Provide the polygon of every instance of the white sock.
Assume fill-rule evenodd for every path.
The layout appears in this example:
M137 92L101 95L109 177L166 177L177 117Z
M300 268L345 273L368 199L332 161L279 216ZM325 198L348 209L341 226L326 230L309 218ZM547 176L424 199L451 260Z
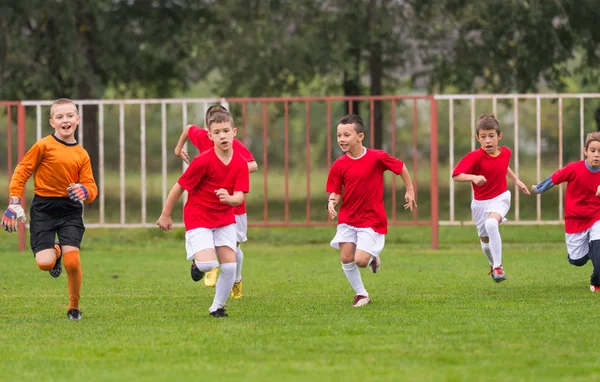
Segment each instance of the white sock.
M362 281L361 275L359 269L354 262L346 264L342 263L342 267L347 278L357 295L362 295L368 297L368 293L366 290Z
M489 243L485 243L482 241L480 241L483 252L488 260L490 266L494 265L493 264L493 259L491 254L490 247Z
M208 272L214 269L219 267L219 263L215 260L205 262L201 262L197 260L194 260L195 263L197 268L202 272Z
M218 280L216 284L215 296L212 304L208 311L213 312L218 309L223 308L230 293L233 286L235 277L236 269L236 263L225 263L220 265L221 271Z
M242 252L241 247L237 247L235 252L236 258L236 262L237 266L236 271L235 282L240 282L242 279L241 270L242 272L242 265L244 257L244 253Z
M502 240L499 231L499 224L497 220L492 218L488 218L485 222L485 227L489 237L489 244L491 255L493 259L493 266L494 268L498 267L502 265Z

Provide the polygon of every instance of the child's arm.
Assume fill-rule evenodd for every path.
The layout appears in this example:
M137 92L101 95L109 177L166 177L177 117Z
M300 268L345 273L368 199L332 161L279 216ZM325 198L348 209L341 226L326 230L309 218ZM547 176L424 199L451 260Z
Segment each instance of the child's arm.
M169 232L171 231L172 225L171 213L176 203L177 203L184 191L183 187L180 186L177 182L173 187L168 196L165 202L161 215L155 224L163 230Z
M554 186L556 185L552 182L552 175L551 175L537 185L532 185L532 190L538 194L540 194L548 190ZM600 191L600 186L599 189Z
M183 131L174 150L174 154L182 159L185 163L189 165L189 155L183 148L188 139L188 132L191 125L188 125Z
M223 188L217 190L215 190L215 193L221 202L235 206L242 204L244 200L244 192L240 191L235 191L232 196L228 192L228 191Z
M412 212L417 206L415 198L414 189L411 177L406 165L404 165L402 171L400 175L406 187L405 200L407 202L404 206L405 209L409 209L409 207Z
M518 188L524 193L530 196L530 192L525 184L519 179L518 178L509 167L507 173L507 175L510 179L514 181Z
M256 161L250 161L252 162L247 162L248 166L248 170L249 172L250 173L258 171L258 165Z
M88 204L92 203L96 198L98 194L98 190L93 175L89 156L85 161L79 172L79 183L71 183L67 189L68 196L74 201L84 202Z
M485 177L481 175L474 175L461 173L452 177L453 180L457 182L471 182L478 186L481 186L487 183L487 181Z
M341 194L338 194L333 192L329 194L329 198L327 203L327 207L329 214L330 219L332 220L336 218L337 216L336 206L338 205L341 198Z

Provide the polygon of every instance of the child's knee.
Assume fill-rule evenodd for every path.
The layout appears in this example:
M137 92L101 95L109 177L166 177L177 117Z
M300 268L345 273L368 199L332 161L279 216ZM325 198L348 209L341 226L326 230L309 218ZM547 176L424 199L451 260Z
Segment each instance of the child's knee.
M54 267L55 263L56 262L44 262L36 261L39 269L45 271L49 271Z
M209 261L202 261L194 260L197 268L202 272L207 272L211 271L211 270L219 267L219 263L215 260Z
M79 268L81 264L80 259L80 252L78 251L71 251L63 254L64 260L64 265L67 271L74 270Z
M573 259L568 256L567 257L570 264L579 267L583 266L588 262L589 258L587 255L581 258L577 259Z
M498 231L499 224L497 220L494 218L487 218L485 222L485 228L488 233L490 232L497 231Z

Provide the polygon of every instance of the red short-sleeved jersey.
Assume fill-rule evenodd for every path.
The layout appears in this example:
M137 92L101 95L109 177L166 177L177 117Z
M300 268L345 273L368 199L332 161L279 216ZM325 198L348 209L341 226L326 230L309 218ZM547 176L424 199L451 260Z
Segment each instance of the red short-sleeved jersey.
M506 179L512 152L508 147L499 147L501 151L498 155L494 156L489 155L481 148L468 153L457 165L452 174L453 177L460 174L481 175L486 178L487 183L481 186L478 186L472 183L472 187L474 191L474 199L479 201L492 199L505 192L508 188Z
M561 183L568 182L566 189L564 206L565 226L565 232L570 234L582 232L591 227L595 222L600 220L600 197L596 196L597 189L600 184L600 171L596 172L590 171L587 167L584 160L580 161L574 162L555 172L552 176L552 182L556 185Z
M187 231L197 228L216 228L235 223L234 209L231 205L222 203L216 195L214 191L224 187L230 194L237 191L249 192L249 174L246 160L238 153L234 151L231 161L226 165L219 159L214 150L207 150L194 158L190 165L178 180L179 185L188 192L188 199L184 209L184 222Z
M214 147L214 143L208 136L208 131L196 125L190 125L188 132L188 138L201 153ZM244 146L242 142L237 139L234 139L232 146L234 150L241 154L244 159L248 162L253 162L255 159L250 151ZM246 214L246 206L245 201L240 205L234 207L234 213L237 215Z
M360 158L353 158L348 155L344 155L336 160L329 171L326 188L326 192L331 193L342 194L342 203L338 216L338 224L346 224L359 228L372 228L376 233L387 234L387 220L383 198L384 188L384 171L389 170L399 175L405 165L402 161L392 157L382 150L365 149L365 153Z

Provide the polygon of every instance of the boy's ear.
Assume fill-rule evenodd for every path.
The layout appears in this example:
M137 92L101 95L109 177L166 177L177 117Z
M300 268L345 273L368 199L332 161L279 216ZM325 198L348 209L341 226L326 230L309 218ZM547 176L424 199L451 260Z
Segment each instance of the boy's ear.
M358 133L358 135L359 141L360 141L364 140L365 134L363 133Z

